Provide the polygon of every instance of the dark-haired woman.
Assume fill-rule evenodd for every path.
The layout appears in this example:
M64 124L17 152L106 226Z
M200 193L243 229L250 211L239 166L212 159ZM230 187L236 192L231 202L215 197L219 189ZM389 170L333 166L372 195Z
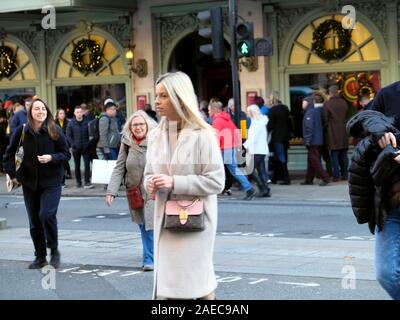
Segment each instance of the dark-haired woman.
M55 123L61 128L63 132L65 137L66 137L66 133L67 127L70 121L69 120L66 116L65 110L60 108L56 110ZM70 166L68 161L64 161L64 169L63 186L65 186L65 179L71 179L71 171Z
M63 163L71 158L65 137L60 128L56 125L50 110L46 104L40 99L35 99L28 111L28 125L18 127L6 151L3 161L5 172L14 180L22 185L25 204L29 219L31 237L35 248L35 260L29 265L29 269L38 269L47 265L47 254L46 245L51 251L51 258L50 263L54 268L58 268L60 263L60 254L58 250L58 233L56 216L61 195L62 183L64 171ZM16 172L15 163L15 154L21 142L24 150L24 156L20 168Z

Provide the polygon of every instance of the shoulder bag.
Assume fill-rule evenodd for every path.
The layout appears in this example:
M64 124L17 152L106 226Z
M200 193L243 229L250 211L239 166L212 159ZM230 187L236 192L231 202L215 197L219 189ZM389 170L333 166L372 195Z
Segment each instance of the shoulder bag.
M172 231L183 232L193 232L200 231L204 230L204 221L205 217L203 201L198 198L194 200L170 200L166 202L165 217L164 224L164 228Z

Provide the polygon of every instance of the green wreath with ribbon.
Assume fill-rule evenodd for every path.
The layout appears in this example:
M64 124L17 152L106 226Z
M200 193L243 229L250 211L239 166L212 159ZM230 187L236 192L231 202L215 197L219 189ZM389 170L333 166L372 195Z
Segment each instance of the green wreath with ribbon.
M75 45L71 55L73 66L82 73L96 72L100 68L102 64L102 54L100 50L100 45L93 40L87 39L82 39ZM89 55L89 63L85 63L83 59L83 53L87 50L85 49L89 49L90 54Z
M322 22L314 32L313 35L312 49L319 57L328 62L331 60L336 60L341 58L345 56L349 51L351 47L351 33L343 28L341 23L335 20L332 19ZM327 49L325 43L325 38L330 30L335 31L338 37L338 43L339 47L335 49Z
M13 51L10 47L6 46L0 46L0 62L1 60L0 69L0 78L5 77L9 78L8 77L13 74L16 69L15 60Z

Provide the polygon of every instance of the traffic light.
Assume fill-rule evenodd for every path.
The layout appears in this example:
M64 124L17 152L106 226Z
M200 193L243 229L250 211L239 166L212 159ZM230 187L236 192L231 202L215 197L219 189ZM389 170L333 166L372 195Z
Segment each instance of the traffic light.
M207 55L212 55L214 59L225 59L225 54L224 41L223 30L222 11L220 7L205 11L200 12L196 15L199 23L199 27L198 34L203 38L211 40L211 43L200 45L199 51Z
M238 58L243 57L249 57L254 56L254 39L253 22L244 22L246 23L241 23L237 24L236 29L237 44L237 48Z

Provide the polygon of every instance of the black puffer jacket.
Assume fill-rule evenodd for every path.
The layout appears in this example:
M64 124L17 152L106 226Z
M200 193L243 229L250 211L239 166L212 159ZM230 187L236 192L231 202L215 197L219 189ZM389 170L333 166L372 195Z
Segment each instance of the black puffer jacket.
M373 235L376 225L381 231L389 209L388 200L388 196L390 188L395 182L400 180L400 174L399 165L393 160L398 150L389 145L383 150L378 146L378 140L383 136L385 132L392 132L396 137L399 145L400 131L395 127L396 120L385 116L381 113L376 111L367 110L353 116L347 123L347 131L359 141L354 151L349 169L349 191L352 208L357 220L358 224L368 223L371 232Z

